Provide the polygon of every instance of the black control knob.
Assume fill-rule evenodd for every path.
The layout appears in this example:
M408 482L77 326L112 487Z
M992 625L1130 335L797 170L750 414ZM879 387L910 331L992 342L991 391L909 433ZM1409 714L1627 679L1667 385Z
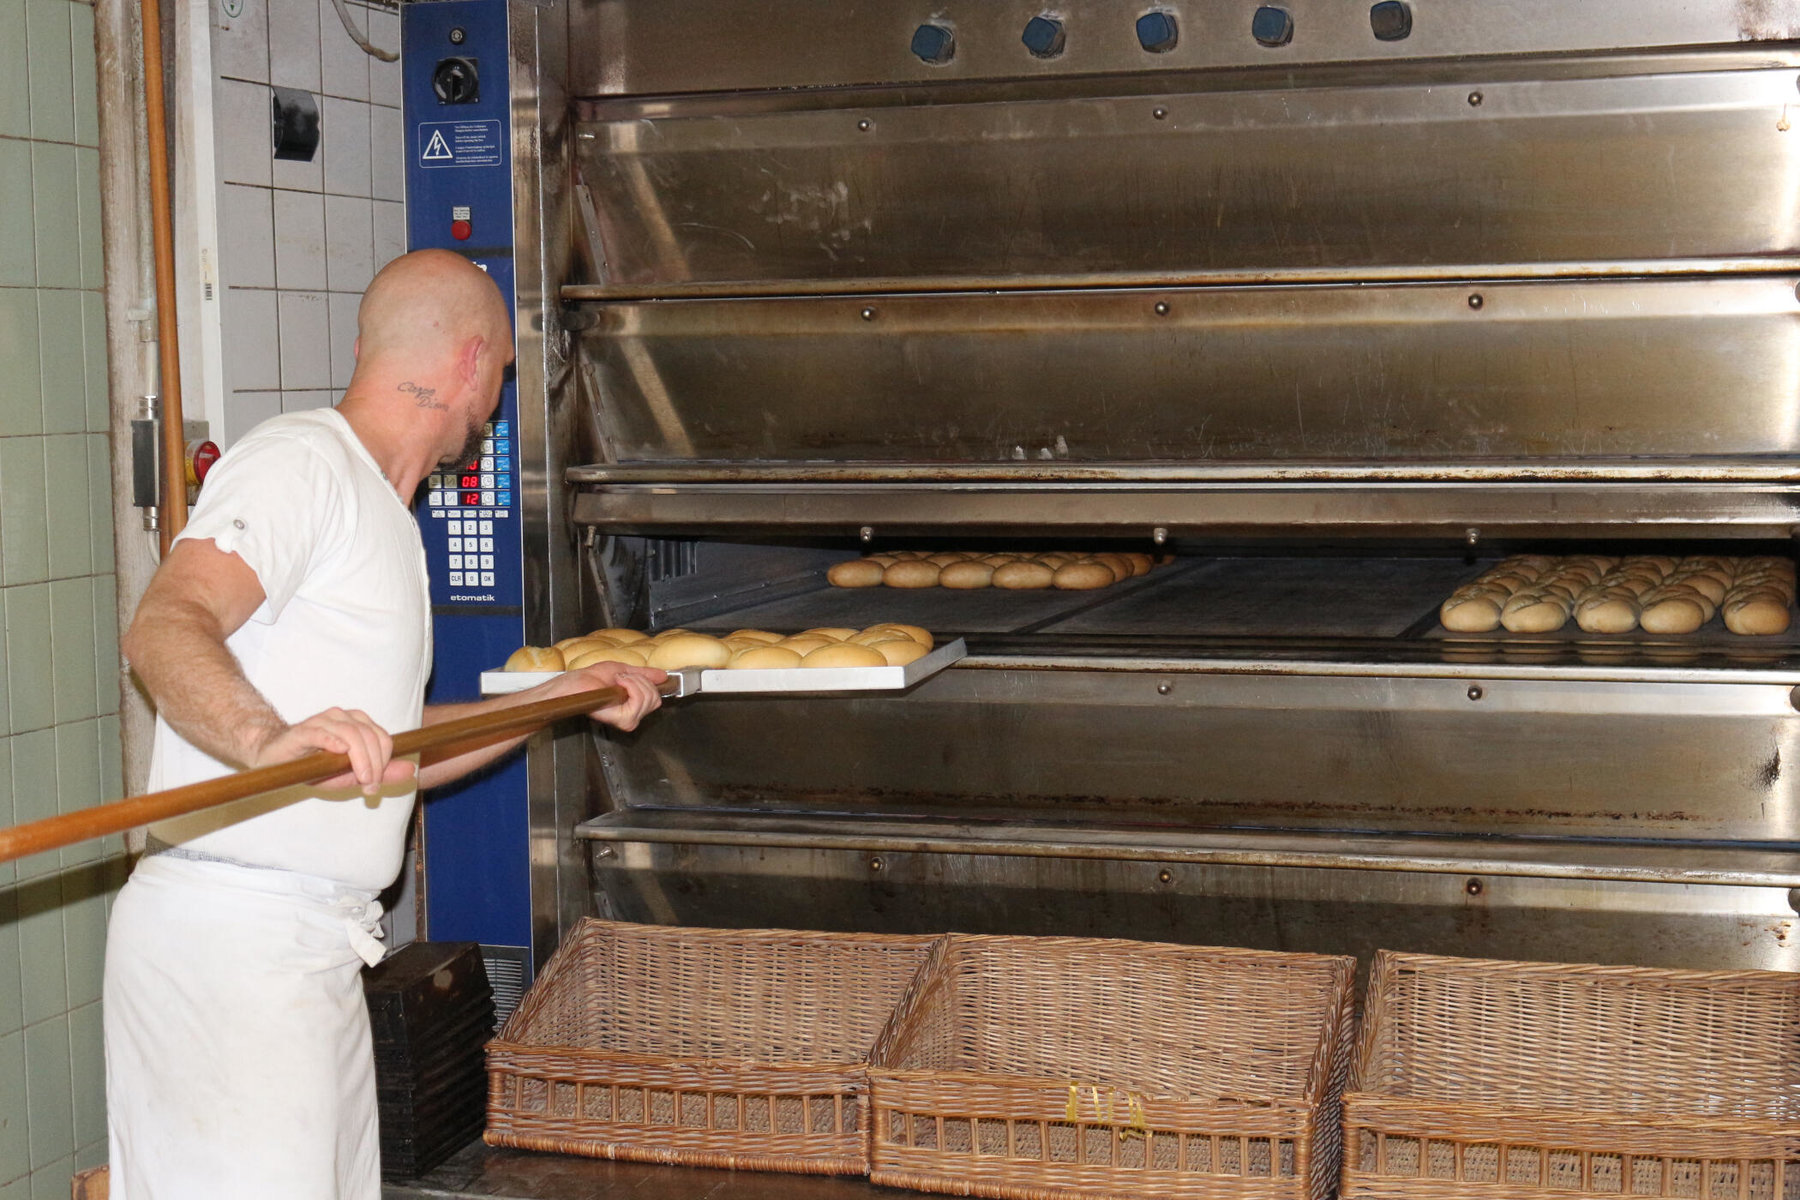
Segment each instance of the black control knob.
M1256 41L1263 46L1272 48L1286 45L1291 41L1294 31L1294 23L1290 14L1282 8L1271 6L1262 6L1253 14L1252 33Z
M442 104L471 104L479 101L479 75L476 60L462 57L453 57L440 60L433 72L432 79L433 90Z
M1141 46L1145 51L1153 53L1165 53L1175 48L1178 42L1178 30L1175 15L1167 12L1153 11L1139 17L1136 22L1136 33Z
M1038 15L1032 18L1025 27L1021 40L1033 56L1045 59L1057 57L1064 51L1066 38L1062 21Z
M1383 41L1397 41L1406 39L1412 31L1412 16L1409 5L1401 0L1381 0L1370 8L1370 24L1375 37Z
M953 31L946 26L935 24L923 24L916 29L911 40L910 48L913 54L928 65L942 65L951 61L955 53L955 39Z

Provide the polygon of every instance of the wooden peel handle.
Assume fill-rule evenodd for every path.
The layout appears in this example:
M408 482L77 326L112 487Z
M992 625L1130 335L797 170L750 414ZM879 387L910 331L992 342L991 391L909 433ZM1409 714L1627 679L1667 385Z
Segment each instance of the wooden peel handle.
M240 800L277 789L322 781L349 770L350 760L346 754L317 751L291 761L93 807L0 830L0 863ZM556 720L610 706L626 699L623 688L603 687L427 726L393 736L393 756L398 759L418 752L485 743L535 729Z

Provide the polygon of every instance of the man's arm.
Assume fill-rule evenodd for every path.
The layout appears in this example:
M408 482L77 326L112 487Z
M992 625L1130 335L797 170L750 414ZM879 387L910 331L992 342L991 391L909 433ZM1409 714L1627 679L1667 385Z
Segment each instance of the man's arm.
M359 710L331 709L290 726L246 678L225 642L262 604L266 596L257 575L237 554L220 551L211 540L194 539L177 542L150 582L121 646L164 720L189 743L219 760L247 768L288 761L319 749L350 755L352 772L327 782L327 787L357 784L372 795L385 782L397 782L412 775L410 762L391 762L391 737Z
M425 726L599 687L620 686L627 695L620 703L591 712L590 718L626 732L636 728L642 718L661 704L657 686L668 678L664 672L650 668L640 668L605 662L579 671L566 672L538 687L480 702L426 706L424 720ZM429 752L422 756L418 784L426 788L450 782L497 759L526 740L529 734L521 734L467 751L436 756Z

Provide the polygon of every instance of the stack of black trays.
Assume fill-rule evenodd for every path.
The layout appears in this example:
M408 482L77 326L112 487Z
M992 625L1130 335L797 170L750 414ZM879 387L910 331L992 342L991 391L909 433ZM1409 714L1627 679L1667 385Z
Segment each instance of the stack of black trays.
M495 1012L492 992L477 943L418 943L404 947L364 973L365 992L371 1020L378 1098L382 1175L389 1179L413 1179L430 1170L482 1131L486 1105L485 1043L492 1037Z

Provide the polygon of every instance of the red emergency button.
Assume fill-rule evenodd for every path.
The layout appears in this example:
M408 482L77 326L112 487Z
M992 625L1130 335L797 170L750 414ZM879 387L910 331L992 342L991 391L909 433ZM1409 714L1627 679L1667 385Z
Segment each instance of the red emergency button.
M472 226L470 221L465 219L459 219L452 222L451 231L453 238L460 241L470 239L472 232Z
M186 443L185 452L187 480L190 486L197 486L203 482L213 466L221 456L221 452L215 443L209 440L199 440Z

